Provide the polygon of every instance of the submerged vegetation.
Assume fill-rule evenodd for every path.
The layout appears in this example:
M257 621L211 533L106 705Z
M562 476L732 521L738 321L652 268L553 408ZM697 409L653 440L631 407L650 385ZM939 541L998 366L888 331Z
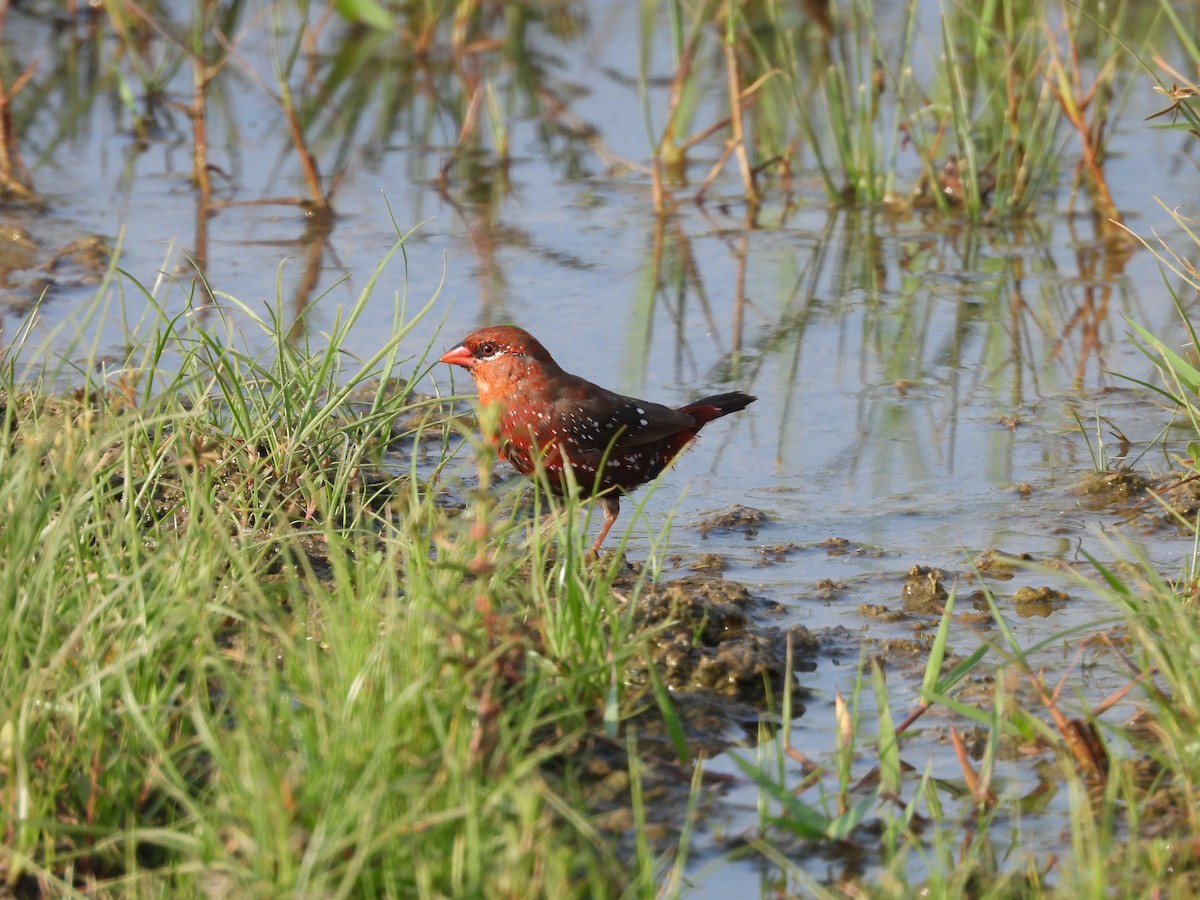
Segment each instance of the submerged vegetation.
M45 162L108 102L133 159L159 144L187 148L192 222L187 303L178 310L85 244L50 250L17 233L5 239L39 302L85 284L97 301L50 354L34 346L32 322L5 337L0 370L0 619L7 643L0 661L0 872L15 895L676 896L695 876L695 835L718 820L723 788L752 787L758 825L721 845L719 864L755 858L767 893L808 896L1194 895L1200 875L1196 850L1197 572L1159 573L1134 544L1087 548L1071 584L1109 600L1112 617L1026 644L1009 619L1058 609L1067 595L1047 587L998 599L995 584L1021 562L983 554L957 586L935 568L913 568L901 589L911 643L841 647L861 661L820 756L795 748L807 671L826 636L771 624L775 610L696 559L693 576L668 578L665 542L655 528L645 563L631 567L619 553L590 564L578 504L496 485L490 452L457 399L421 393L433 361L413 329L441 300L398 298L389 334L362 360L347 345L385 270L401 267L411 231L323 336L307 327L346 171L376 163L390 141L431 149L409 174L462 212L485 274L499 239L493 213L510 186L514 130L532 125L539 149L562 177L632 177L659 220L647 263L650 301L697 287L686 239L671 240L679 208L717 203L744 211L745 232L780 227L817 193L850 225L841 274L856 291L877 284L866 219L927 216L930 229L1002 224L1036 246L1036 214L1066 181L1101 245L1078 275L1093 295L1063 322L1060 344L1078 336L1077 386L1097 349L1113 273L1135 246L1105 172L1117 120L1198 132L1196 89L1178 68L1200 69L1191 11L1168 2L895 3L899 34L885 33L877 3L641 3L635 70L619 74L644 122L646 163L621 157L574 107L580 90L555 72L601 11L575 3L240 2L59 4L31 1L0 12L50 50L43 56L6 55L0 67L0 184L11 209L47 209ZM1169 474L1151 482L1096 456L1102 486L1195 536L1200 426L1194 328L1195 247L1145 244L1158 255L1184 324L1186 346L1133 326L1164 381L1141 385L1180 411L1190 430ZM244 204L302 209L304 263L295 301L261 312L209 277L209 246L220 212ZM276 160L297 192L244 197L244 133L230 96L248 90L273 119ZM883 376L903 392L931 337L905 312L899 338L874 319L865 341L887 346ZM1001 370L1024 328L1038 327L1013 272L989 299L1012 309L1013 329L988 339L981 357ZM1060 805L1068 853L1026 844L1021 819ZM101 355L90 333L118 299L125 316L123 358ZM1126 686L1099 700L1078 685L1099 657L1129 672ZM769 352L805 326L790 303L760 338ZM942 757L911 761L905 751L922 728L945 741ZM1168 102L1123 94L1128 72L1151 73ZM734 746L738 777L709 773L705 760ZM822 244L793 287L799 297L824 264ZM1043 670L1039 650L1068 644L1059 672ZM754 512L734 511L720 526L754 531ZM738 326L745 301L745 250L737 251ZM964 256L979 252L982 229L963 238ZM979 648L956 654L955 637L970 633ZM1025 777L997 774L1016 759Z

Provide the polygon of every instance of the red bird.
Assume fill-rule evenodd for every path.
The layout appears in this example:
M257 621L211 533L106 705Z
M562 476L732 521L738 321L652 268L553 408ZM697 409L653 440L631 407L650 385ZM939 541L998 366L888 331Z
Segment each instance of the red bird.
M743 409L758 398L739 392L720 393L675 409L621 395L564 371L536 338L515 326L495 326L474 331L438 361L466 368L477 385L481 405L499 407L498 433L492 437L499 456L527 476L540 469L546 473L551 490L561 495L570 490L569 467L576 488L583 496L598 498L606 518L591 552L596 554L619 514L619 496L655 478L677 457L709 421Z

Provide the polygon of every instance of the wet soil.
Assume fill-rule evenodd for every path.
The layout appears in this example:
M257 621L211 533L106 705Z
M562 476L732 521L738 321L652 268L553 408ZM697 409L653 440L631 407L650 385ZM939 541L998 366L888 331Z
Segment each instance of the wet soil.
M53 243L61 238L53 227L47 228L32 208L27 216L20 210L11 210L4 227L0 228L0 306L18 315L24 315L37 304L60 293L67 294L78 289L91 288L99 284L110 263L110 249L106 241L97 234L71 238L62 243Z
M637 594L634 621L650 635L650 660L661 683L667 687L694 750L709 756L744 740L754 740L770 709L778 709L778 693L784 688L789 666L795 674L814 670L820 641L803 626L781 627L779 606L755 597L746 586L717 575L688 574L655 584ZM632 684L649 684L649 672L632 669L625 674ZM797 695L803 697L802 676L786 686ZM793 708L798 717L805 709L798 701Z

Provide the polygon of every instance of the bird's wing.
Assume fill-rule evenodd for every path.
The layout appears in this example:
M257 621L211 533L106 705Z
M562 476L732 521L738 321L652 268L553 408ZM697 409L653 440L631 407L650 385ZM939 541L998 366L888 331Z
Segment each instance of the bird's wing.
M605 454L616 448L631 448L653 443L696 426L696 418L666 406L618 394L574 376L565 375L559 380L548 416L534 425L538 440L544 444L552 437L563 442L567 451L598 454Z
M608 450L610 444L615 447L628 448L651 444L695 426L695 418L663 405L617 395L618 402L613 406L609 426L602 438L603 446L597 449Z

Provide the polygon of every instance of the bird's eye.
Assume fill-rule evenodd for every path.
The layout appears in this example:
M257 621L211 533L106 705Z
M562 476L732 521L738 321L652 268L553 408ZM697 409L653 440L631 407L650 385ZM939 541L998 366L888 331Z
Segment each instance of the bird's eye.
M490 357L494 355L498 352L499 348L498 344L493 341L486 341L478 347L477 355L481 357Z

